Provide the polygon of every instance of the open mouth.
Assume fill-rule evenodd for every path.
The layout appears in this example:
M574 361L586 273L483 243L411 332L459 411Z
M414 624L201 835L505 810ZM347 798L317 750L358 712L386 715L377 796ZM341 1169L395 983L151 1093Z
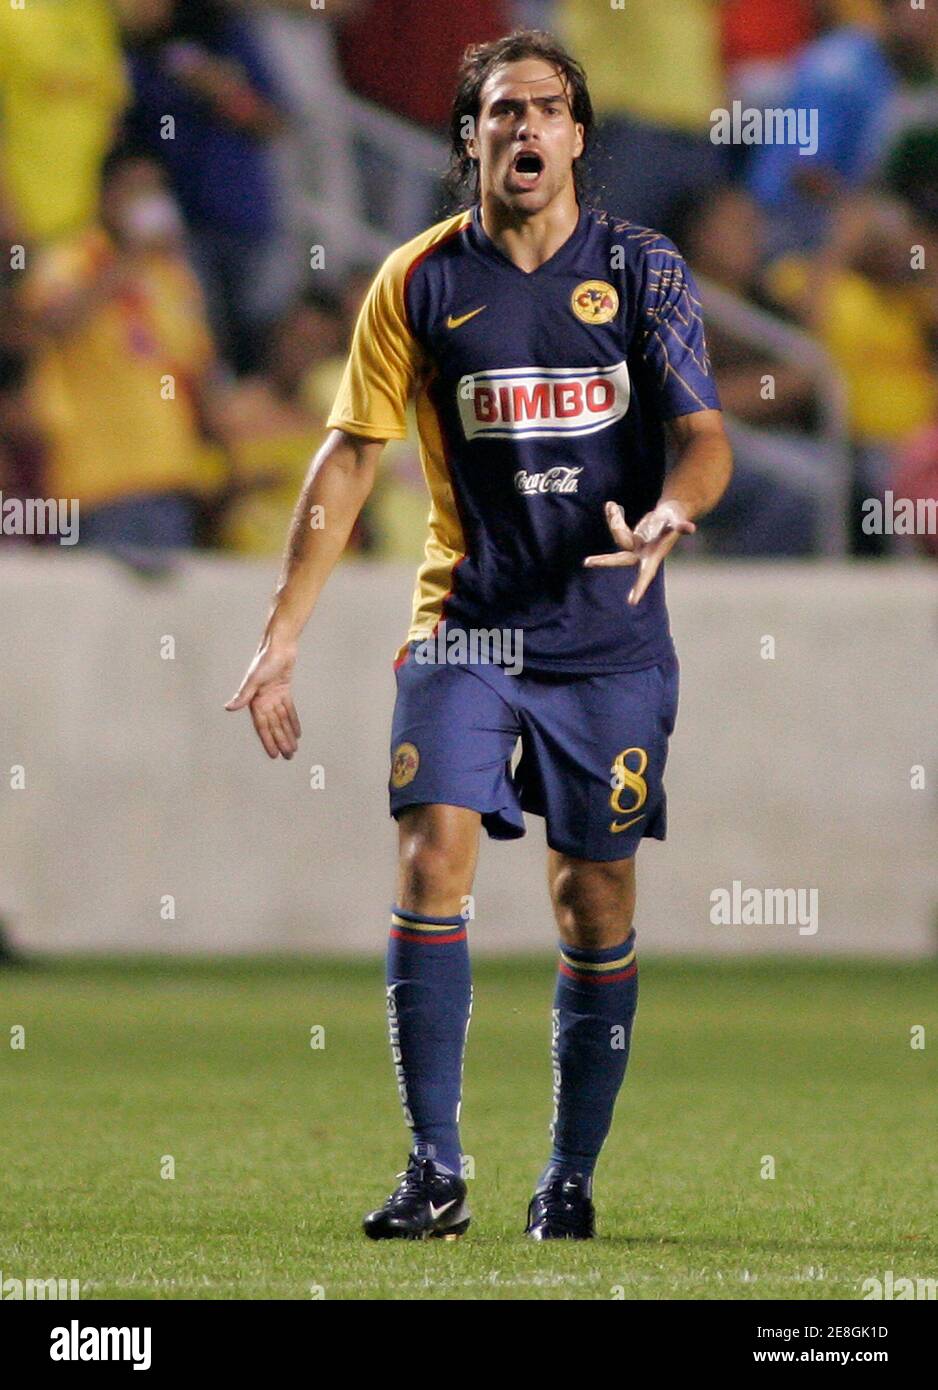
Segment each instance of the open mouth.
M544 167L544 161L540 155L531 151L523 151L514 157L512 164L512 172L522 182L529 185L535 184L542 174Z

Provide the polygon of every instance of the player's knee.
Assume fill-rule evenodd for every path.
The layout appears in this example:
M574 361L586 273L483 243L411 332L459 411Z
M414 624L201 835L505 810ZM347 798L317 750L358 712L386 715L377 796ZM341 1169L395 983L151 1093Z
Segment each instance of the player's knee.
M625 860L611 863L566 863L560 866L554 875L551 887L554 910L560 935L567 944L587 949L600 949L623 941L631 928L634 911L634 873L630 862L625 868Z
M402 838L400 854L400 878L403 896L408 900L400 905L433 913L443 904L442 916L451 910L453 915L461 910L461 899L468 892L471 869L463 848L442 838L417 831Z

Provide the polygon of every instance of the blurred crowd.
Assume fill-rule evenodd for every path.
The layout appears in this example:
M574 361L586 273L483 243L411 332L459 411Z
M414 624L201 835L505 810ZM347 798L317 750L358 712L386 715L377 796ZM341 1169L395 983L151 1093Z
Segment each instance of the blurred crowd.
M310 37L348 91L433 134L444 135L457 65L465 46L527 25L557 32L585 66L599 121L588 181L594 203L672 236L695 269L767 330L756 334L719 315L708 324L711 353L725 409L783 463L769 469L742 444L733 485L696 542L717 554L808 555L820 547L818 507L799 461L816 448L826 403L813 357L796 344L820 344L843 381L852 486L848 523L853 553L938 552L938 537L867 533L863 499L938 497L938 4L917 8L907 0L514 0L462 0L454 7L417 0L60 0L0 9L0 234L11 249L0 283L0 494L79 499L82 543L106 546L145 566L147 552L206 545L254 555L277 555L309 460L320 442L359 308L375 265L346 263L340 276L291 259L283 233L289 197L275 153L294 125L319 69L277 61L277 43ZM361 553L414 558L424 544L427 504L414 439L388 446L386 466L351 541ZM709 113L738 103L746 110L785 106L818 113L818 151L807 158L793 144L714 144Z

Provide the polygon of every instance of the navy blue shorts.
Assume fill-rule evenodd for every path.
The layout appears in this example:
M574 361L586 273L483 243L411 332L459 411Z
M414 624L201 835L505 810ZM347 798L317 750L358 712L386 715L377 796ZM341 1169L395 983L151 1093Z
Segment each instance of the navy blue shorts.
M666 797L662 779L677 711L679 675L677 657L637 671L571 677L528 672L513 676L497 665L423 664L414 659L415 643L397 670L397 694L391 740L390 810L394 817L415 804L450 804L477 810L490 837L507 840L525 834L523 810L545 817L548 845L560 852L593 862L632 858L642 837L666 838ZM519 737L522 753L511 770Z

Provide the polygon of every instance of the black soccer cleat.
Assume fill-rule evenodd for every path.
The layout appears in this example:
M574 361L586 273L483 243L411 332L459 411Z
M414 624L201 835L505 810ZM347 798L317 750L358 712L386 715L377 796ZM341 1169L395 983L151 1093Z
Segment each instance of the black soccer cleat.
M411 1154L406 1172L397 1175L403 1180L383 1205L365 1217L363 1223L365 1234L372 1239L404 1239L419 1240L433 1237L454 1240L465 1232L470 1222L466 1183L459 1177L439 1170L430 1158L419 1158Z
M535 1240L562 1239L592 1239L595 1233L595 1210L589 1195L589 1180L581 1174L553 1177L543 1188L536 1191L529 1205L525 1234Z

